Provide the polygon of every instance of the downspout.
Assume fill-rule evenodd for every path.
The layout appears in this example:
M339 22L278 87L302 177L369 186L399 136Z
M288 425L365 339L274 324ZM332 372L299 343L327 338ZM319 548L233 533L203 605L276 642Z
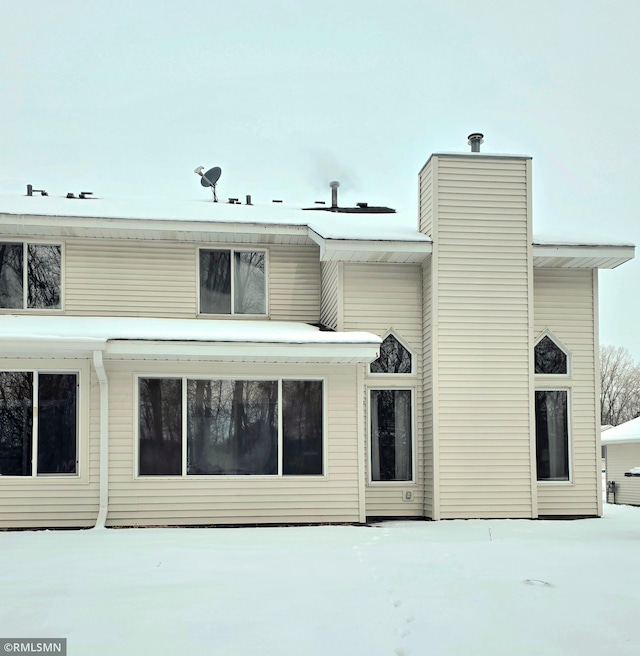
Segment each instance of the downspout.
M103 361L103 355L101 350L95 350L93 353L93 364L99 382L100 394L99 439L100 448L99 459L99 511L94 529L105 528L108 509L108 432L109 427L108 420L108 399L109 393L108 380Z

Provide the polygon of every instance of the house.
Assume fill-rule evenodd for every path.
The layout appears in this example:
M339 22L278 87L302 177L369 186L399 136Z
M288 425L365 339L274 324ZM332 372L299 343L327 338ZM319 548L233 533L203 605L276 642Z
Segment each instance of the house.
M419 173L419 217L405 217L385 207L340 207L335 184L331 204L300 208L239 202L137 203L94 198L45 196L30 188L28 196L0 198L0 527L59 527L364 522L369 518L534 518L548 516L592 517L601 515L597 350L598 268L615 268L634 257L633 245L546 241L532 236L531 158L475 153L433 154Z
M602 433L601 441L605 451L606 471L606 497L608 503L613 503L631 505L640 505L640 417L611 428Z

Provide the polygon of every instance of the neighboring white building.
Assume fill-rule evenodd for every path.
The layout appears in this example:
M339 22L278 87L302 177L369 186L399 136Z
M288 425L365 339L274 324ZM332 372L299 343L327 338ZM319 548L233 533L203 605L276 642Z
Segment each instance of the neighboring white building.
M144 205L89 198L0 197L0 527L30 527L229 524L363 522L372 517L457 518L534 518L542 516L597 516L601 515L597 336L598 268L614 268L635 256L632 244L561 243L532 237L531 158L469 153L432 155L419 174L419 217L404 217L381 208L327 206L308 209L201 201Z
M640 505L640 417L603 431L601 440L605 450L606 470L607 502L612 503L632 505Z

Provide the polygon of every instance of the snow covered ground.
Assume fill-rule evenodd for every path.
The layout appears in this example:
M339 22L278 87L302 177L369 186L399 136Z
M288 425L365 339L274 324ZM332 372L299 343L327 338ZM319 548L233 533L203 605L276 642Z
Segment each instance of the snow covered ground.
M640 654L640 508L606 506L604 519L573 521L496 520L492 521L394 522L367 527L337 526L282 528L188 529L10 532L0 533L0 637L68 638L68 656L133 655L346 656L485 656Z

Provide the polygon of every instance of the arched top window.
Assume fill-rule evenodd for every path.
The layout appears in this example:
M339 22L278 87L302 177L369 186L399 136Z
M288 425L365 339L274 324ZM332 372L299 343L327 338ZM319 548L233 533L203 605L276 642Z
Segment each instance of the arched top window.
M568 360L567 353L547 334L537 342L534 348L535 362L535 374L568 374Z
M380 348L380 357L372 362L370 366L370 372L376 374L412 374L412 356L409 350L403 346L393 334L389 334L383 341Z

